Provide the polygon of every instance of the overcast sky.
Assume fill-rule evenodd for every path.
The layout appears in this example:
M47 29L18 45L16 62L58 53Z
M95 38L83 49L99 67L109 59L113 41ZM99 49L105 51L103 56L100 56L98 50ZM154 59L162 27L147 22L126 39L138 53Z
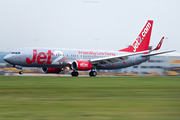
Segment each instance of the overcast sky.
M27 47L45 47L66 48L89 49L116 50L124 48L133 43L136 38L148 20L154 20L150 44L156 46L162 37L162 35L166 37L161 50L176 49L178 53L180 50L180 0L0 0L0 51L10 51L18 48Z

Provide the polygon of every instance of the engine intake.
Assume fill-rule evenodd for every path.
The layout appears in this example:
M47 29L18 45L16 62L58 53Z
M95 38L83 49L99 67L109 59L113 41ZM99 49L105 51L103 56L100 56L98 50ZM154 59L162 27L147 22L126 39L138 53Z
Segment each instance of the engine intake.
M42 71L45 73L60 73L62 70L62 68L42 68Z
M73 61L71 65L71 68L74 70L91 70L92 66L92 64L88 61L83 61L79 60L77 61Z

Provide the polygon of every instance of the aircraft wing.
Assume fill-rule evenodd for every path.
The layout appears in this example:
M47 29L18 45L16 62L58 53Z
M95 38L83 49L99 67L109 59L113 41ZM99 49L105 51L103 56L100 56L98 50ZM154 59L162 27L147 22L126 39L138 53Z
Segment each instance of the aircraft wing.
M120 61L124 63L126 63L122 60L125 60L129 58L129 56L138 55L136 54L141 54L149 52L149 50L144 51L138 52L126 54L114 56L102 58L93 59L89 60L91 63L92 64L97 64L102 65L107 63L113 66L114 66L113 63L116 62Z
M158 52L147 54L142 55L142 57L147 57L156 55L161 54L168 53L169 52L173 52L177 50L170 50L168 51Z

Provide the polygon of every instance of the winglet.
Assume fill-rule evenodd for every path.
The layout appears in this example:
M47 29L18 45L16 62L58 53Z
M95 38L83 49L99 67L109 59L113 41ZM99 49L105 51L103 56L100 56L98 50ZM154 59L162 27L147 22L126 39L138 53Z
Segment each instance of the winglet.
M156 47L156 48L151 51L158 50L160 49L164 39L164 38L163 36L159 43Z

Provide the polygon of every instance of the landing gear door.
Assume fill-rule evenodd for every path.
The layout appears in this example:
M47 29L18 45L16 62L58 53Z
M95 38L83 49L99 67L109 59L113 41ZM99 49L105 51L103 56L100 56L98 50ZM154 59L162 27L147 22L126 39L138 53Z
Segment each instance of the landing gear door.
M132 63L134 64L136 61L136 56L132 56Z

